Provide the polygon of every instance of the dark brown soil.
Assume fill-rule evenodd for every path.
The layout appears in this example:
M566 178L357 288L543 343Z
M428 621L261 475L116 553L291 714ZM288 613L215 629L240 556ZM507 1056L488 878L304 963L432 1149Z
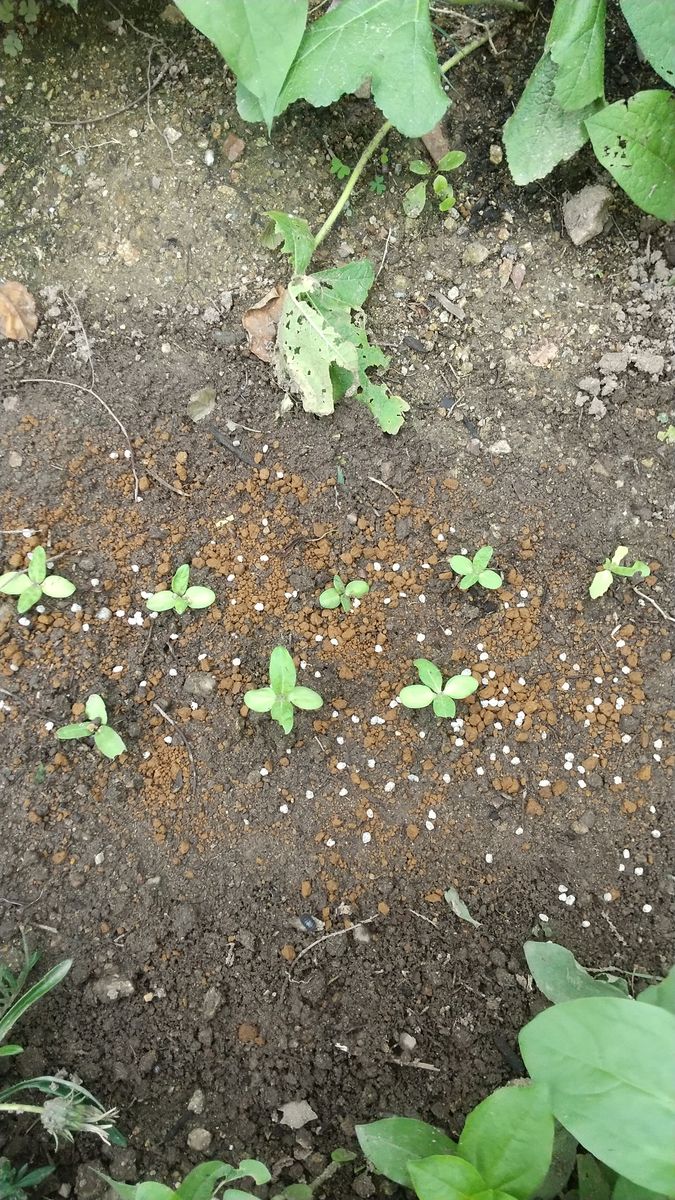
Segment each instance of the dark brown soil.
M0 344L2 562L15 568L36 543L49 546L78 593L19 623L12 599L0 604L0 781L4 807L3 942L23 923L48 957L73 956L71 976L23 1025L23 1073L66 1067L120 1113L130 1150L108 1152L85 1138L60 1157L57 1179L93 1200L106 1191L76 1165L94 1158L120 1178L175 1178L201 1157L185 1145L192 1127L212 1132L211 1157L260 1156L287 1181L316 1176L333 1145L353 1145L353 1124L389 1112L421 1115L457 1132L473 1103L518 1072L517 1031L537 1007L520 947L528 936L554 935L588 964L662 973L668 962L672 881L665 859L673 769L672 451L655 437L672 406L673 309L664 250L669 232L618 202L604 237L576 251L560 230L560 200L597 171L584 156L530 195L516 190L488 154L527 66L507 36L489 97L476 89L494 60L477 56L453 82L452 144L469 150L458 222L428 212L414 225L400 215L407 173L392 171L384 198L360 189L351 215L321 251L322 265L368 254L383 267L368 311L374 337L391 353L390 383L411 402L410 422L395 440L378 433L366 412L346 402L329 422L296 411L282 417L269 368L248 354L240 316L285 270L257 240L264 210L274 204L318 219L336 197L323 143L352 162L376 117L356 101L283 120L271 145L239 121L218 57L186 30L135 11L135 22L158 33L178 65L150 100L89 131L44 127L43 79L58 88L50 113L109 113L143 90L149 45L133 27L65 21L6 72L9 124L4 275L24 281L38 298L42 322L32 345ZM266 683L267 659L274 644L286 644L325 708L299 717L291 737L242 706L245 689ZM421 653L450 673L470 668L482 684L453 724L391 705ZM101 692L129 753L111 765L82 743L58 744L53 734L92 692ZM183 560L218 596L210 611L150 621L143 602ZM586 595L595 566L622 541L652 566L641 596L621 580L595 604ZM446 557L489 542L506 583L500 593L458 593ZM368 579L372 591L352 615L321 612L316 598L335 572ZM185 414L189 394L209 383L218 389L213 431ZM297 1134L279 1125L279 1105L306 1098L318 1119ZM42 1161L50 1149L12 1125L1 1153ZM219 153L229 126L248 141L244 158L232 167ZM62 78L63 40L83 33L74 80ZM442 897L453 885L481 927L459 921ZM116 975L132 983L131 995L105 1002L100 982ZM578 381L596 379L607 411L596 419ZM627 349L627 366L612 375L602 355ZM502 265L509 259L527 268L519 290ZM393 138L391 166L406 164L411 149ZM170 153L160 131L169 124L184 134ZM414 1055L400 1054L402 1032L418 1039ZM120 431L98 395L129 431L133 458ZM187 1108L197 1088L204 1092L202 1113ZM348 1170L332 1194L353 1194ZM488 253L476 266L467 251L481 244ZM356 1194L382 1188L361 1175Z

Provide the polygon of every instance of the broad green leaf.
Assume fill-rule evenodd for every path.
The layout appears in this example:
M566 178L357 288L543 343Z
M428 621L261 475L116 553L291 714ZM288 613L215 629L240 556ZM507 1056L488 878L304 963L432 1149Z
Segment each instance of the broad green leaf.
M278 210L273 210L266 213L269 219L273 221L276 229L281 236L281 249L290 259L294 275L304 273L311 259L314 249L314 238L308 223L305 219L293 216Z
M554 1121L548 1105L546 1089L535 1084L500 1088L485 1099L467 1117L458 1145L458 1155L471 1162L489 1187L505 1190L517 1200L528 1200L545 1178L551 1161L554 1135Z
M323 699L315 690L302 686L296 686L288 693L288 698L290 703L303 710L317 710L323 706Z
M433 700L435 693L428 687L420 685L411 685L403 688L398 696L399 703L408 708L413 709L419 709L427 707Z
M346 1164L356 1160L357 1155L353 1152L342 1148L336 1148L331 1153L331 1161L341 1164Z
M428 176L431 172L431 167L429 163L420 159L413 159L408 164L408 169L414 174L422 176Z
M473 1165L459 1157L446 1155L435 1155L410 1164L410 1176L417 1197L421 1200L494 1200L494 1195Z
M9 23L14 19L15 13L15 0L0 0L0 22Z
M7 1044L9 1045L0 1046L0 1057L16 1056L17 1055L23 1053L23 1047L15 1044Z
M226 5L220 0L177 0L177 6L196 28L213 42L236 76L241 86L255 98L258 113L253 119L263 119L269 130L272 124L280 92L302 39L307 19L307 0L228 0Z
M667 1193L675 1191L675 1157L672 1152L672 1137L675 1126L675 1017L659 1007L606 997L576 1000L547 1009L534 1018L520 1033L520 1051L531 1078L548 1086L553 1113L587 1150L615 1171L643 1187Z
M314 273L312 278L321 285L322 305L332 302L357 310L362 307L374 282L374 264L366 258L340 267L332 268Z
M449 151L444 155L436 165L436 169L441 172L456 170L466 161L466 154L461 151Z
M98 721L103 724L107 724L107 712L105 704L102 698L99 694L91 694L88 698L85 705L85 714L89 721Z
M191 586L186 591L184 597L190 609L202 609L210 606L216 599L215 593L211 588L200 586Z
M536 1200L555 1200L563 1190L570 1177L576 1161L577 1142L568 1131L556 1122L553 1144L553 1152L550 1167L544 1180L537 1189Z
M666 1010L675 1016L675 966L673 966L666 977L659 983L648 987L639 993L636 999L640 1002L656 1006Z
M44 581L46 574L46 553L43 547L37 546L32 552L28 568L28 578L34 583L40 584Z
M632 564L624 566L612 566L612 573L616 576L631 577L636 574L638 574L645 578L650 574L650 569L648 564L640 560L635 560Z
M383 432L394 436L405 422L405 413L410 410L410 405L401 397L391 392L385 384L376 384L366 377L362 382L361 390L357 393L357 398L366 404L375 420Z
M270 711L271 716L282 728L285 733L290 733L294 724L294 716L293 707L290 701L286 698L282 697L277 697Z
M445 684L443 688L443 694L454 699L463 699L474 693L478 687L478 682L472 675L456 675L449 679Z
M625 981L618 979L613 983L593 976L578 963L571 951L553 942L526 941L523 949L530 973L539 990L554 1004L577 999L602 996L628 996L628 991Z
M233 1172L229 1179L251 1178L258 1187L266 1184L271 1181L272 1176L265 1164L258 1160L254 1159L245 1159L240 1161L239 1165Z
M64 577L57 575L48 575L42 585L42 590L44 594L52 598L63 599L75 593L76 587L71 581Z
M595 573L589 587L589 594L592 599L598 598L606 593L611 586L613 581L612 571L603 569Z
M20 1186L22 1191L37 1186L52 1174L56 1167L48 1166L37 1168L24 1174L24 1168L21 1168Z
M414 1163L432 1156L454 1155L457 1145L441 1130L420 1120L409 1118L394 1117L356 1126L355 1132L363 1154L378 1172L394 1182L406 1187L412 1186L409 1168Z
M645 211L665 221L675 221L675 97L663 90L640 91L628 99L611 104L586 119L586 126L597 158L634 202Z
M422 683L437 693L441 692L443 685L443 681L441 672L435 664L426 658L419 658L414 660L414 665L417 670Z
M373 98L384 114L405 137L418 137L429 131L442 117L449 104L443 90L429 16L428 0L342 0L341 4L330 10L308 26L280 98L280 110L301 97L318 107L329 105L345 94L354 91L370 77Z
M166 590L154 594L149 597L146 602L146 606L149 610L158 612L167 611L175 607L176 597L172 591Z
M576 1160L577 1180L579 1195L579 1200L611 1200L611 1185L607 1170L590 1154L579 1154Z
M127 748L123 740L117 732L107 725L103 725L94 733L94 742L98 750L107 758L112 760L124 753Z
M675 88L675 6L671 0L620 0L622 11L641 50L653 68L666 81Z
M8 33L3 37L2 46L5 54L10 57L17 57L22 53L23 47L23 40L14 29L10 29Z
M559 68L555 83L555 98L564 110L577 110L604 96L605 13L606 9L606 0L557 0L545 46Z
M95 1171L100 1178L104 1179L114 1191L118 1195L124 1200L175 1200L176 1193L169 1187L156 1181L144 1181L134 1185L117 1181L101 1172Z
M598 107L599 101L573 112L564 110L554 94L558 68L546 51L532 72L514 112L504 126L503 139L511 174L516 184L523 185L544 177L559 163L572 157L588 140L585 122Z
M175 1196L182 1200L212 1200L216 1185L219 1181L232 1179L235 1169L230 1165L221 1161L209 1161L200 1164L189 1172L175 1192Z
M0 576L0 593L7 595L19 595L32 585L26 572L9 571Z
M294 662L288 650L282 646L278 646L273 649L270 657L269 670L269 676L270 684L277 696L284 696L295 686L297 674Z
M481 586L489 590L496 590L502 587L503 581L502 577L496 572L492 570L484 570L479 574L478 581Z
M332 587L325 590L319 595L319 603L322 608L327 609L335 609L339 607L341 598L340 595L335 588Z
M459 582L459 589L464 591L475 585L478 580L474 570L469 574L463 575Z
M454 555L448 560L452 570L461 575L474 574L474 568L472 560L463 555Z
M91 736L94 731L91 723L72 723L57 729L55 736L60 740L68 740L79 739Z
M342 579L338 574L333 577L333 586L340 596L344 596L345 588L344 583Z
M415 219L419 217L424 209L427 197L427 186L425 181L421 180L407 191L404 195L402 205L404 213L410 218Z
M439 198L445 197L452 190L446 178L442 175L437 175L433 181L433 190L435 195Z
M279 1197L275 1197L274 1200L280 1200L281 1197L284 1200L312 1200L313 1194L313 1190L309 1185L301 1183L287 1185ZM242 1200L238 1196L236 1200Z
M370 589L369 584L364 580L353 580L348 583L345 590L347 596L354 598L362 598L366 596Z
M0 1042L4 1041L11 1029L30 1007L60 983L68 973L72 965L72 959L66 959L56 965L21 996L16 1000L0 1020ZM19 1087L29 1086L27 1081L22 1081Z
M263 713L270 712L276 699L276 694L272 687L249 690L244 694L244 703L253 711Z
M475 927L480 927L481 922L472 917L465 902L461 898L457 890L453 887L450 887L444 891L444 898L452 910L460 919L465 921Z
M220 1194L221 1200L251 1200L251 1193L242 1189L228 1187Z
M472 567L474 571L479 573L486 568L492 557L494 552L492 546L482 546L477 551L472 560Z
M334 412L333 385L329 369L334 364L355 376L358 366L357 347L326 320L311 301L312 291L319 288L311 276L292 280L287 288L277 334L276 369L281 386L300 394L304 410L323 415Z
M171 581L171 589L176 595L183 596L187 589L189 583L190 569L189 564L182 564L176 571Z
M432 704L432 708L435 715L440 718L453 718L456 713L456 703L451 697L443 695L435 695Z
M40 583L32 583L20 593L17 603L17 611L20 615L26 612L33 606L38 603L42 595L42 589Z
M616 1181L612 1195L612 1200L670 1200L665 1195L640 1187L623 1177L619 1177Z

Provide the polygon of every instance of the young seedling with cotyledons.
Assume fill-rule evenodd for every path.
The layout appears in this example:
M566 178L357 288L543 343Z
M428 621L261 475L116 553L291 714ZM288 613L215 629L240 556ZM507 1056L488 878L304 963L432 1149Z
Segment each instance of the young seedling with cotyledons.
M432 661L422 658L413 661L420 679L420 684L407 686L403 688L397 698L400 704L411 709L421 709L432 705L435 716L443 718L454 718L456 711L456 700L466 698L478 689L478 681L471 675L456 675L448 679L444 686L442 672Z
M173 609L177 614L182 614L188 609L200 609L209 607L216 599L215 593L210 588L199 586L189 586L190 568L188 564L182 564L177 570L172 578L170 590L160 591L151 595L146 601L147 607L151 612L161 612Z
M126 746L119 734L108 725L108 718L105 704L101 696L97 694L91 694L86 701L85 708L86 721L66 725L56 730L56 737L60 740L76 740L93 737L94 743L99 752L109 759L114 759L126 751Z
M492 547L484 546L479 548L471 560L462 554L452 556L448 561L450 566L460 577L459 586L460 590L467 590L477 584L489 590L495 590L501 587L503 582L501 575L490 569L486 569L494 552Z
M44 595L57 599L67 598L75 592L75 584L61 575L47 575L47 557L45 549L38 545L32 552L27 568L4 573L0 577L0 594L18 596L17 613L23 614L36 605Z
M643 579L649 577L650 571L648 563L637 559L631 566L625 566L621 565L628 551L628 546L618 546L611 559L605 559L602 568L596 572L589 587L589 594L592 599L598 598L608 591L615 577L632 577L636 575Z
M345 584L340 576L336 575L333 579L333 585L322 592L319 598L319 605L325 609L335 609L340 606L346 614L352 611L352 600L362 598L369 593L369 584L364 580L354 580Z
M269 687L250 690L244 694L244 703L255 712L268 713L282 728L286 734L290 733L294 724L294 708L311 711L322 707L324 701L317 692L304 686L296 686L297 672L291 656L285 647L277 646L271 653L269 664Z

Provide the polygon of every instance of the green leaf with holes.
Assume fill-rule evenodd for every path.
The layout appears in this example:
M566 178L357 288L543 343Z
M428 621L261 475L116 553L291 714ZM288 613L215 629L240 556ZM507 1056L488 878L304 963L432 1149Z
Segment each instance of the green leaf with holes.
M663 90L656 89L639 92L627 100L608 105L585 120L595 155L637 206L664 221L675 221L675 97Z
M281 240L280 245L281 251L289 257L294 274L301 274L305 272L314 251L314 238L308 223L305 219L290 215L282 211L272 210L265 215L273 222L276 231Z

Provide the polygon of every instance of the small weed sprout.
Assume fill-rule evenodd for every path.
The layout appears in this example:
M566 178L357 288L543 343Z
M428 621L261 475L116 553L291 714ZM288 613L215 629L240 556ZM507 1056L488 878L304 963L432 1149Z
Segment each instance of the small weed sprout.
M422 657L413 661L420 679L420 684L407 686L403 688L397 698L400 704L407 708L414 709L427 708L431 703L435 716L442 718L454 718L456 711L456 700L466 698L477 690L478 682L472 675L456 675L448 679L444 686L441 670L432 662Z
M378 172L369 183L369 187L372 192L378 195L384 194L386 190L386 185L384 175Z
M27 568L8 572L0 576L0 594L18 596L17 609L18 614L24 614L37 604L43 595L57 599L67 598L75 592L75 585L65 577L58 575L47 575L47 557L45 549L40 545L32 551Z
M659 441L667 445L675 445L675 425L669 424L666 428L658 432L656 436Z
M182 564L176 571L171 581L171 589L152 594L146 601L147 607L151 612L161 612L173 609L177 614L182 614L188 609L201 609L209 607L216 599L215 593L210 588L198 586L189 587L190 568L188 564Z
M305 710L316 710L322 707L324 701L317 692L309 688L296 685L297 676L296 667L290 654L283 646L277 646L271 653L269 664L269 687L250 690L244 694L244 702L252 711L269 714L282 728L285 734L291 733L294 723L294 708Z
M477 584L489 590L496 590L502 586L503 578L496 572L486 568L491 559L494 552L493 548L489 546L479 547L472 560L463 555L454 555L448 560L450 566L455 573L461 576L459 584L460 590L467 590Z
M86 721L66 725L56 730L56 737L60 740L72 740L93 737L94 743L99 752L109 759L114 759L126 751L126 746L120 735L109 726L106 705L99 694L91 694L86 701L85 710Z
M637 560L630 566L621 565L628 551L628 547L619 545L611 559L605 559L602 568L596 572L589 587L589 594L592 599L598 598L606 593L609 589L615 576L620 577L632 577L636 575L643 579L647 578L651 572L649 566L645 561Z
M432 184L432 190L438 202L439 212L444 213L454 207L456 201L453 189L444 173L455 170L464 163L466 156L463 151L450 151L437 163L437 171ZM413 218L419 217L425 207L427 196L427 180L425 178L407 191L403 200L403 210L406 215ZM431 175L432 167L423 159L414 159L409 164L409 169L413 174L426 177Z
M333 585L322 592L319 598L319 605L325 609L335 609L341 606L344 612L348 613L352 611L352 599L359 600L367 595L369 591L369 584L364 580L355 580L345 584L340 576L336 575L333 579Z
M351 173L351 168L335 155L333 155L331 159L330 172L339 180L347 179Z

